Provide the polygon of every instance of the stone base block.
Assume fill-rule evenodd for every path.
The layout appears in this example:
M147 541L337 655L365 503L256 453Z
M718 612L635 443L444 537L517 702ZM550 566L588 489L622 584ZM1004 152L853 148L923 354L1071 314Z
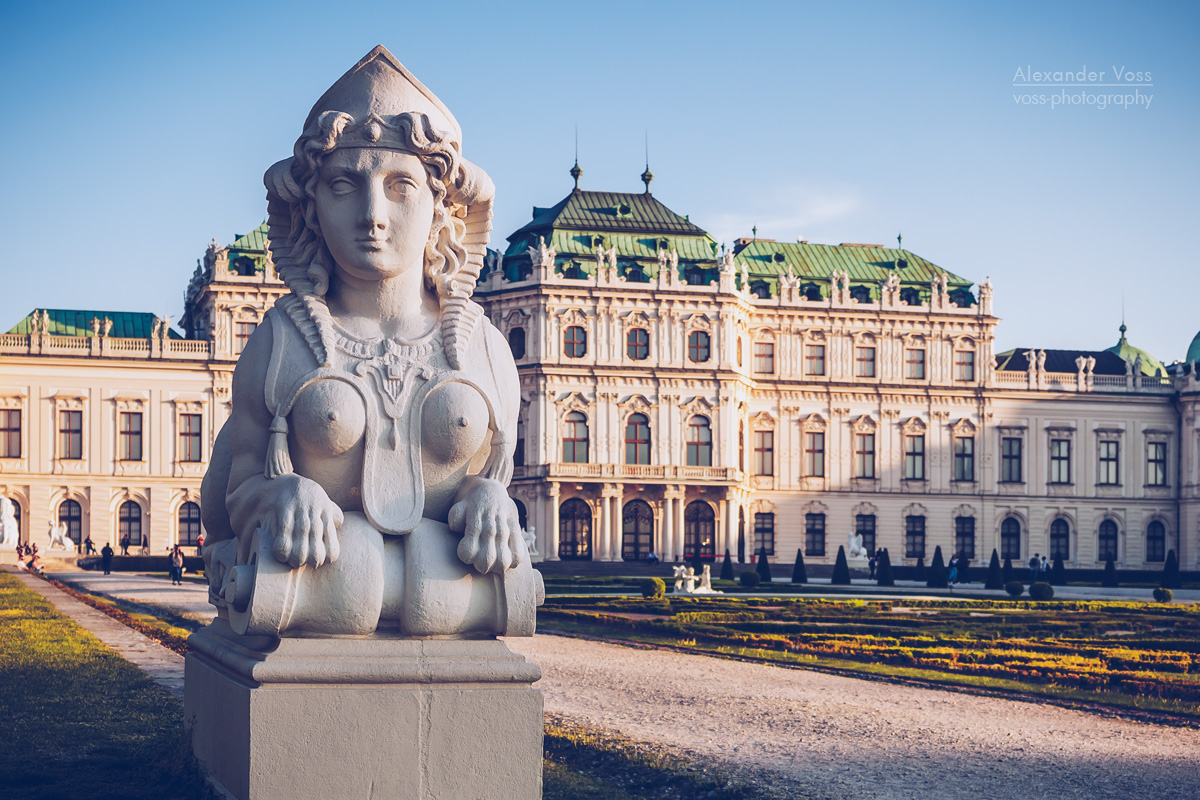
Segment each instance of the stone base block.
M194 650L186 658L185 716L192 728L194 753L218 789L236 800L327 798L510 798L541 798L543 717L543 694L531 686L541 672L497 640L423 640L382 638L282 639L239 637L220 619L188 640Z

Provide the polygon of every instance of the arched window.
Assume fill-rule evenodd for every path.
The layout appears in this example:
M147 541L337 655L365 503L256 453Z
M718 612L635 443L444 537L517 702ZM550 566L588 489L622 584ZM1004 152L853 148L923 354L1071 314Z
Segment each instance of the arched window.
M67 536L75 542L77 547L82 545L82 512L80 504L74 500L68 499L60 503L58 510L58 520L60 525L65 525L67 529Z
M1070 534L1068 521L1060 518L1053 521L1050 527L1050 548L1049 559L1054 560L1060 559L1064 561L1070 560Z
M651 436L647 415L636 413L629 416L625 431L625 464L646 465L651 464L650 457Z
M1098 537L1098 560L1104 562L1111 560L1116 561L1118 557L1118 529L1116 523L1111 520L1105 520L1100 523Z
M920 290L913 287L905 287L900 290L900 301L907 305L914 306L918 306L922 303Z
M230 265L231 271L240 276L253 277L256 273L256 265L253 259L247 256L242 256L235 259Z
M528 514L526 505L520 499L513 498L513 501L518 513L518 522L522 530L528 530Z
M627 333L627 354L629 358L636 360L644 360L648 358L649 354L649 336L647 331L642 328L630 328Z
M1155 520L1148 524L1146 538L1146 562L1164 562L1166 549L1166 530L1164 525L1161 521Z
M686 462L688 466L712 466L712 436L709 418L701 415L696 415L691 418L688 424L686 447Z
M871 291L869 287L865 286L854 286L850 288L850 296L853 302L858 303L871 303Z
M1001 522L1001 558L1020 560L1021 556L1021 527L1019 519L1008 517Z
M513 327L508 334L508 342L514 359L522 359L526 354L526 330L522 327Z
M646 272L642 265L635 263L626 268L625 274L625 278L627 282L648 283L650 277Z
M800 291L805 300L812 301L820 301L822 298L821 289L816 283L807 283L801 287Z
M193 502L185 502L180 506L178 514L178 544L188 546L196 546L201 534L201 514L199 505Z
M559 516L559 559L576 560L590 560L591 556L592 511L586 502L577 498L567 499L560 507Z
M750 285L750 293L757 298L762 299L769 299L771 295L769 284L763 280L753 280Z
M118 516L118 541L124 546L135 547L140 546L142 535L142 510L139 504L133 501L126 501L119 507Z
M653 515L650 506L642 500L634 500L625 504L622 523L622 558L627 561L645 559L653 549Z
M709 282L707 278L706 271L702 268L693 265L688 267L684 270L684 275L685 283L689 285L707 285Z
M694 331L688 335L688 356L689 360L695 363L702 363L707 362L710 358L711 353L710 344L710 337L708 333L703 331Z
M587 418L582 412L574 411L568 413L564 419L563 440L563 463L588 463L588 431Z
M684 559L690 559L697 556L710 559L715 556L715 515L711 506L703 501L694 501L686 506L684 518L685 535L684 548Z
M574 358L581 358L586 355L587 347L587 337L585 329L580 326L568 326L564 332L564 352L566 356Z

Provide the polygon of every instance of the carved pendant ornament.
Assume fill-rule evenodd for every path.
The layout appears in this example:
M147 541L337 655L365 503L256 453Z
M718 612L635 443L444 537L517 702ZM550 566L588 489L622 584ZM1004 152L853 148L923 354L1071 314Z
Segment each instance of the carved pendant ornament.
M236 634L274 636L461 636L530 635L545 591L529 560L530 542L508 492L520 399L517 372L506 342L470 297L483 264L495 190L484 171L462 158L462 133L448 109L383 47L377 47L334 84L312 108L292 156L266 171L271 259L291 292L271 309L242 352L233 380L233 413L218 437L202 493L206 541L203 551L212 602Z

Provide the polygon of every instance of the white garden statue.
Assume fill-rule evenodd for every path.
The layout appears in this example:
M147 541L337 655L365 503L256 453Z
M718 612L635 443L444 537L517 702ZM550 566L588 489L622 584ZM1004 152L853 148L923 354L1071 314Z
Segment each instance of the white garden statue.
M848 532L847 557L853 559L865 559L869 557L863 542L862 534L851 531Z
M0 496L0 547L7 548L15 548L19 537L19 526L15 514L15 506L9 498Z
M202 491L206 539L203 552L212 603L238 634L457 636L531 635L543 592L508 487L520 401L517 371L508 345L471 297L482 266L492 218L493 183L481 169L463 158L460 126L445 106L381 46L343 76L313 106L291 156L266 172L271 256L290 293L278 301L246 345L233 376L233 413L219 436Z
M49 539L48 550L63 550L72 551L76 549L76 543L67 534L68 529L66 523L55 524L51 521L48 525L48 535Z

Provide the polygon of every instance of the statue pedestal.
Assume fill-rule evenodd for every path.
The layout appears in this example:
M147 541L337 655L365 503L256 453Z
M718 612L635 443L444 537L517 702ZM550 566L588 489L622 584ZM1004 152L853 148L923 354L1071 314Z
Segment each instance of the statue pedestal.
M221 619L188 639L193 651L186 658L185 718L192 729L194 752L218 790L237 800L325 798L541 798L542 789L543 697L531 684L540 678L540 669L495 640L367 638L296 638L240 637Z

